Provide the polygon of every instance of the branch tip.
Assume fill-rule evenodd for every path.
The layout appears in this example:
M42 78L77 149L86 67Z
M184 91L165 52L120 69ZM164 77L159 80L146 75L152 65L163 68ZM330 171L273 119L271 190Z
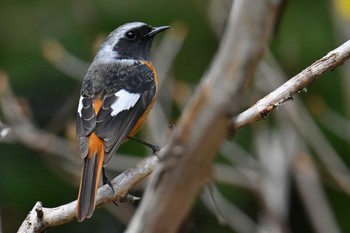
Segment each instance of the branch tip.
M120 199L120 202L135 202L141 200L141 198L136 196L130 195L132 194L127 194L126 196Z

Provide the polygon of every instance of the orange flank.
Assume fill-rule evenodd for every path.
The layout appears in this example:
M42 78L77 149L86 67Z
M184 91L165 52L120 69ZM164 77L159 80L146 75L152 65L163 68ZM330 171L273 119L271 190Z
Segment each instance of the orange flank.
M130 137L134 136L140 129L147 118L151 109L153 108L157 95L157 90L158 80L156 72L154 67L151 62L147 61L142 61L142 63L146 65L151 71L153 74L154 79L156 87L156 93L154 97L149 105L145 110L144 112L140 117L128 135Z
M140 129L147 118L149 113L153 106L155 102L155 98L154 97L152 101L149 105L144 112L140 117L133 128L132 129L128 135L130 137L134 136Z

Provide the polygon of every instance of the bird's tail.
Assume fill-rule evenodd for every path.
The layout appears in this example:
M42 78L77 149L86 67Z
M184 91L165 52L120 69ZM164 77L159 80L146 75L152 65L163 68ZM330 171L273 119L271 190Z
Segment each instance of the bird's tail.
M84 159L84 164L81 179L76 209L76 214L78 222L82 222L86 218L90 218L94 212L96 200L96 195L99 181L104 159L104 148L102 140L93 133L89 138L89 150L88 154Z

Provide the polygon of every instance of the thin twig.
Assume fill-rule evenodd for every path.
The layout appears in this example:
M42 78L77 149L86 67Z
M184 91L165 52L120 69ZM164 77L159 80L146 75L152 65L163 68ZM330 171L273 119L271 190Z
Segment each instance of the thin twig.
M269 113L275 108L289 99L301 91L310 84L315 81L319 78L325 73L333 70L337 67L343 64L350 56L350 40L349 40L314 63L276 89L260 100L254 105L233 119L232 123L232 127L236 129L240 128L247 124L266 118Z
M281 131L279 138L284 147L282 154L290 161L295 161L295 156L299 154L303 153L307 150L305 144L300 136L304 136L306 143L311 141L311 147L315 145L312 141L318 141L317 148L313 148L317 153L326 153L329 158L328 160L332 161L332 157L337 155L333 153L328 153L330 147L328 142L320 137L322 134L310 117L304 106L298 98L296 98L291 105L286 106L282 111L278 111L276 115L277 117L278 127ZM314 211L316 207L311 205L309 198L314 195L315 190L314 186L319 186L319 179L309 179L307 182L306 176L301 179L300 172L296 169L292 169L292 173L296 179L298 191L302 194L301 197L304 203L305 208L309 214L314 223L324 222L330 225L325 230L338 229L334 216L330 208L323 208L322 211ZM269 57L271 67L263 63L261 67L261 70L265 80L263 90L270 90L275 88L276 83L281 83L285 79L284 75L276 61L274 61L272 56ZM324 192L321 188L317 188L318 192L315 196L315 201L316 205L323 207L328 206L327 200L324 196ZM270 165L275 159L269 157ZM330 167L326 164L327 169L335 169ZM324 213L321 215L317 214L320 212ZM325 156L321 156L321 160Z
M285 108L288 113L286 117L290 119L296 127L299 132L308 144L314 150L316 154L320 159L331 176L334 180L345 192L350 193L350 171L346 164L342 160L337 152L329 142L324 134L314 121L304 105L301 102L298 98L294 98L293 104L289 105ZM285 79L283 74L279 72L277 74L275 71L274 75L265 75L267 80L265 83L269 85L272 90L274 87L274 83L281 83ZM339 62L343 62L340 59Z

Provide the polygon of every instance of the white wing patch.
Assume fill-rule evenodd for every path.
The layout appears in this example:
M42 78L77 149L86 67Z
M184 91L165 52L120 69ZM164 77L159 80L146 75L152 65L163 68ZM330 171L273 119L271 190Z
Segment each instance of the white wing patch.
M77 111L80 117L82 117L82 113L81 112L83 108L83 101L84 97L82 96L80 96L78 107L78 111Z
M136 104L140 97L140 94L134 93L130 93L127 91L123 89L122 89L116 93L115 94L115 95L117 98L113 104L111 106L112 109L111 116L114 116L121 112L125 110L129 110L131 108Z

